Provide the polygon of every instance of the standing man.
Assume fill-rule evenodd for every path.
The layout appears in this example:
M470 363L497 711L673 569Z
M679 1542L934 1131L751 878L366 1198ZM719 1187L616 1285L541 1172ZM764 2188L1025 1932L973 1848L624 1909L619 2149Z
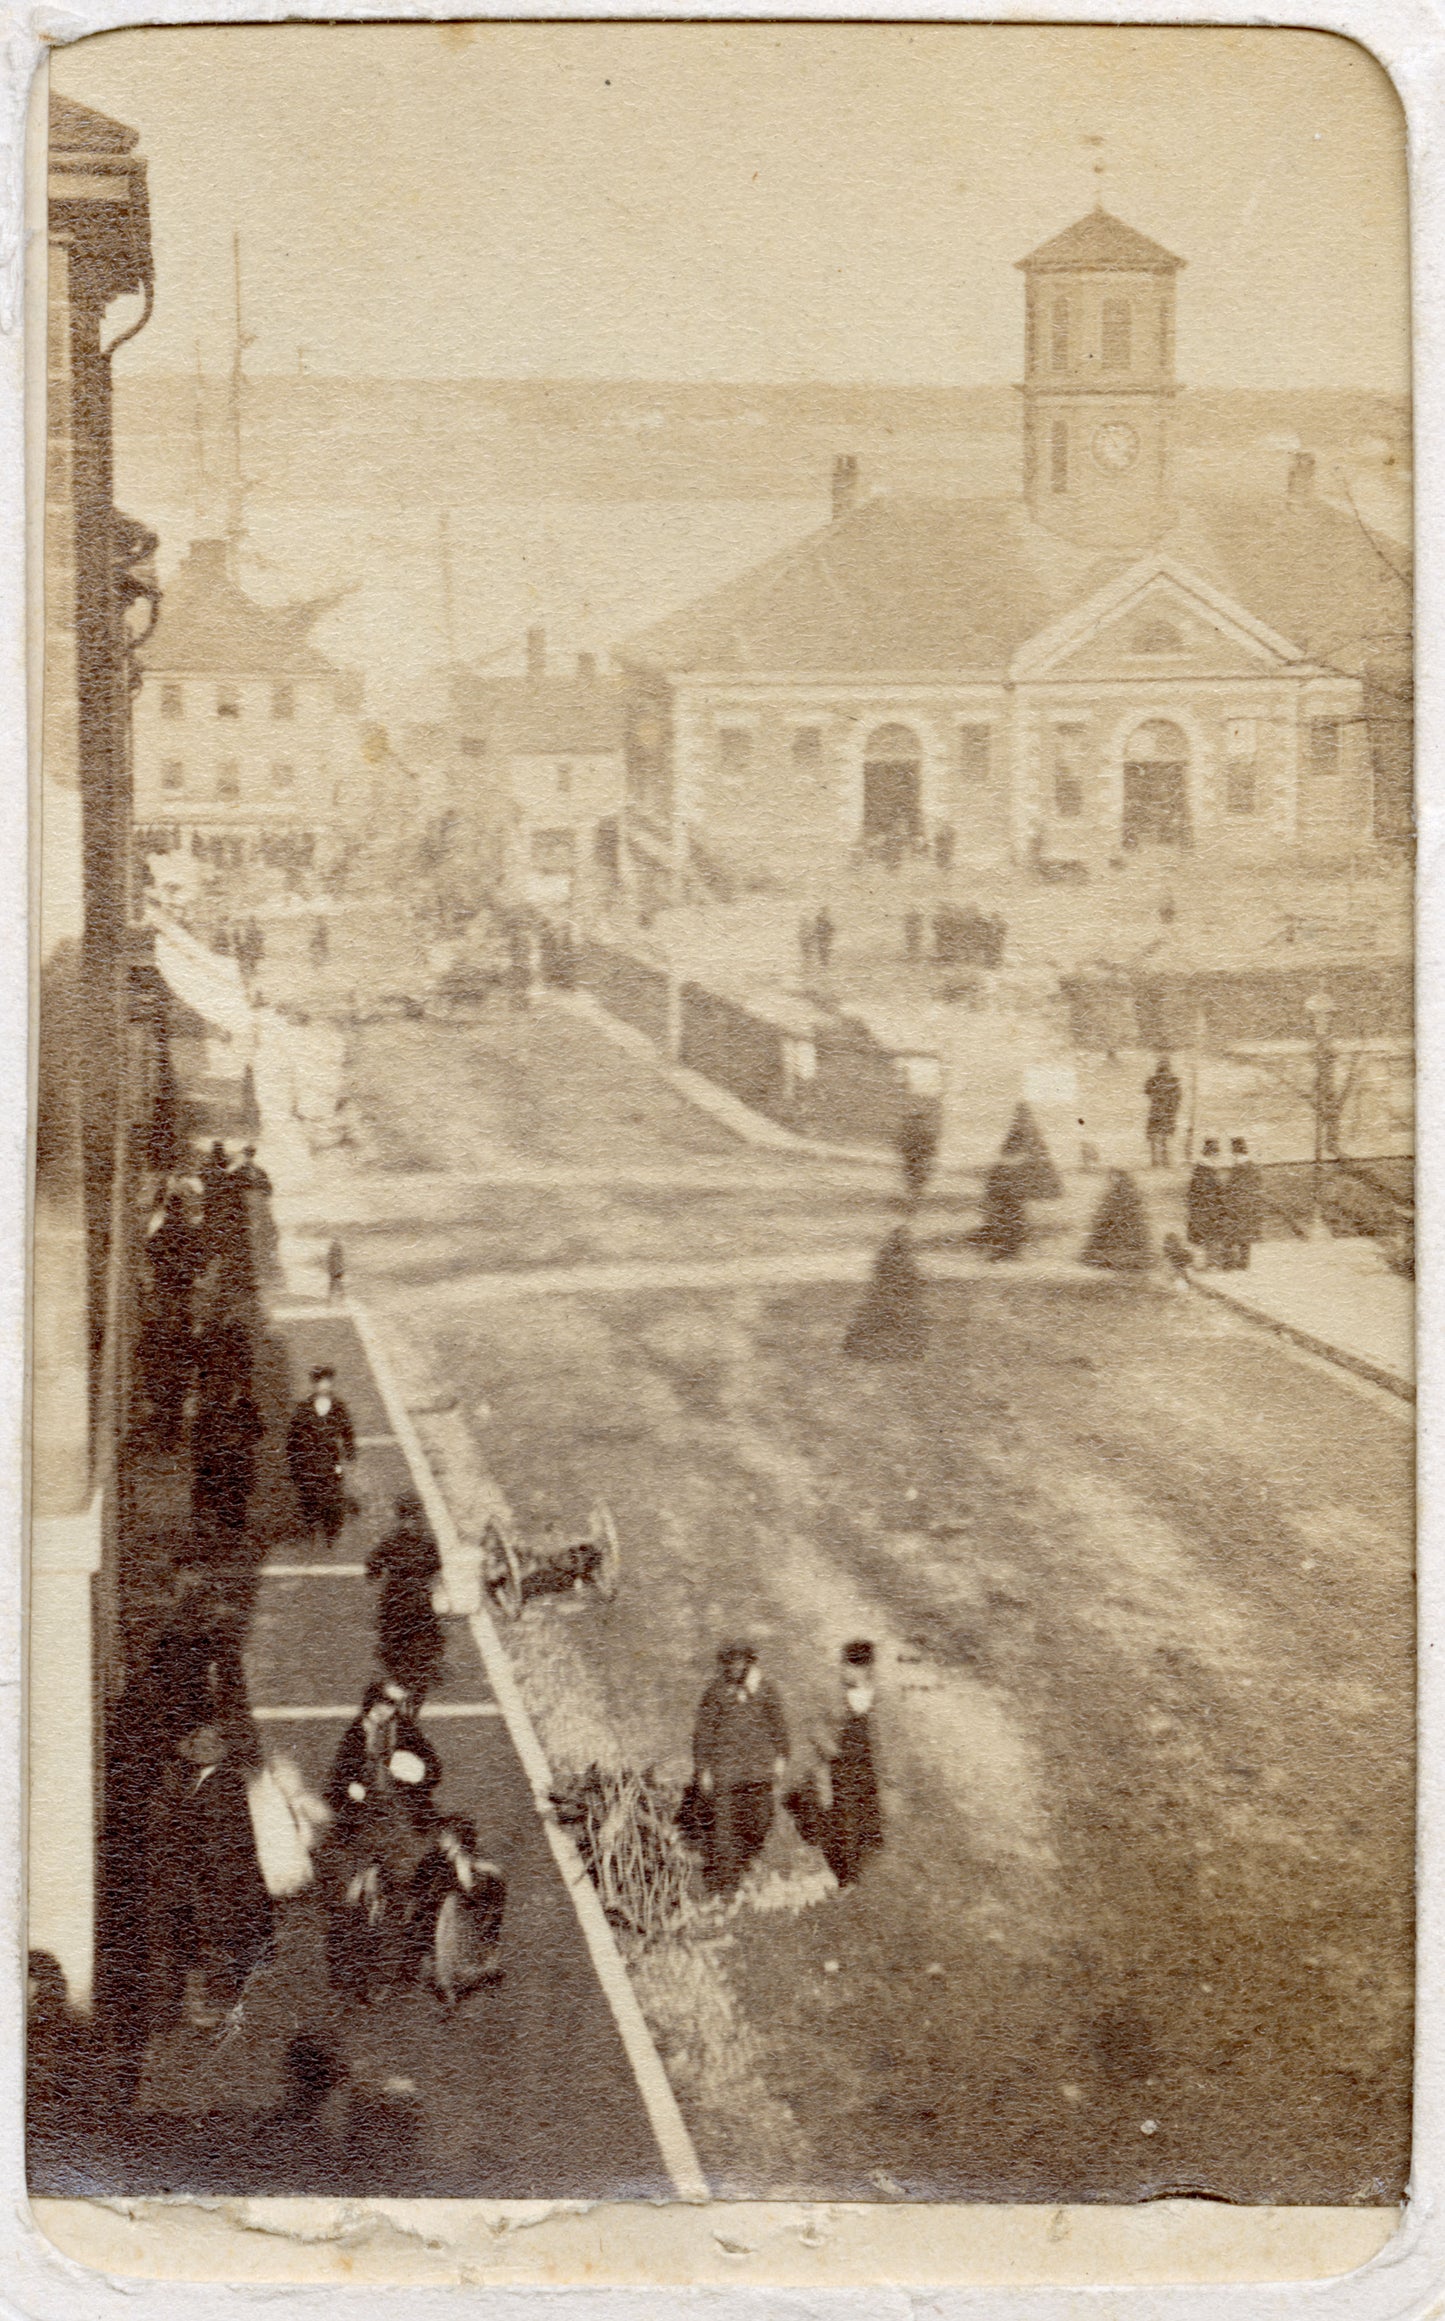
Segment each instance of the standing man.
M1227 1270L1245 1270L1249 1268L1251 1247L1262 1236L1263 1180L1259 1168L1249 1156L1246 1140L1235 1136L1231 1141L1231 1163L1222 1185L1221 1202L1223 1223L1224 1265Z
M854 1883L868 1855L882 1846L883 1831L871 1727L875 1649L871 1641L855 1640L842 1647L840 1672L842 1699L818 1736L818 1767L815 1777L820 1811L817 1841L840 1887Z
M334 1393L335 1373L329 1365L320 1365L311 1370L311 1395L295 1407L288 1432L287 1461L304 1528L310 1533L320 1531L329 1547L345 1524L346 1504L343 1469L355 1459L354 1431L347 1405Z
M694 1734L695 1781L700 1796L711 1809L704 1851L704 1880L710 1894L731 1897L764 1844L773 1819L775 1789L784 1772L789 1748L788 1730L779 1694L762 1674L754 1648L743 1641L723 1645L718 1654L719 1671L706 1688L699 1707Z
M1172 1069L1169 1056L1161 1055L1143 1090L1148 1104L1146 1129L1151 1167L1168 1167L1170 1160L1169 1146L1175 1130L1182 1097L1182 1086Z
M828 970L834 945L836 929L832 916L825 903L816 913L814 923L814 947L819 967L825 974Z
M1186 1233L1188 1241L1202 1251L1202 1270L1218 1269L1223 1263L1226 1232L1224 1209L1225 1175L1220 1165L1218 1139L1210 1137L1203 1141L1201 1157L1190 1176L1186 1198Z

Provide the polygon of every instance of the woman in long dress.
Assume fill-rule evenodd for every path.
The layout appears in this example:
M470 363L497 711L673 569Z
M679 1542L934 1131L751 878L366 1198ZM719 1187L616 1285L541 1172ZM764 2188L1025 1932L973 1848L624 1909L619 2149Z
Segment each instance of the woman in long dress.
M412 1944L409 1932L411 1884L427 1849L433 1816L432 1795L441 1775L440 1760L411 1713L401 1686L382 1680L369 1686L360 1714L342 1737L324 1799L334 1816L327 1940L328 1972L335 1986L369 2003L393 1988L409 1971Z

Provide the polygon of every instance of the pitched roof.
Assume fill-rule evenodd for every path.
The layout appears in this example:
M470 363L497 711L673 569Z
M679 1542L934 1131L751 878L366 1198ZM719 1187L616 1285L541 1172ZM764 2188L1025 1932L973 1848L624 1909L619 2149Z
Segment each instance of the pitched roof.
M615 677L547 674L483 680L459 674L454 687L455 710L470 734L485 739L494 755L590 755L618 751L623 747L624 715L621 682Z
M1175 272L1187 263L1103 209L1096 209L1016 263L1024 271L1039 271L1095 269L1164 272Z
M1018 648L1142 559L1141 549L1102 552L1063 540L1035 520L1021 500L935 501L875 497L742 577L630 640L619 652L625 662L675 672L1002 674ZM1379 636L1409 626L1408 592L1361 523L1318 499L1294 501L1281 494L1277 501L1216 499L1181 507L1154 545L1314 657L1356 668Z
M124 154L131 152L138 142L139 131L107 116L52 92L49 107L49 141L52 149L93 153Z
M336 675L335 666L307 642L311 627L336 599L329 597L279 606L262 606L246 595L231 575L224 540L195 541L163 594L158 622L139 655L147 670L239 676L295 677Z

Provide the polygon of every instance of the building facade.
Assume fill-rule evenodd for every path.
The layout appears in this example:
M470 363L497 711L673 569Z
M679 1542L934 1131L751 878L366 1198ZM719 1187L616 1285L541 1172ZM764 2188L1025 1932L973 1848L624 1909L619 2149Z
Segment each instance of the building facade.
M1017 500L923 500L861 495L855 461L838 461L830 525L627 645L628 844L656 883L676 894L691 875L814 875L829 857L926 845L945 826L965 860L1069 859L1093 867L1124 853L1204 847L1239 861L1354 848L1372 836L1372 748L1362 678L1373 638L1406 625L1405 586L1358 518L1319 496L1308 455L1294 455L1272 500L1179 496L1172 445L1177 258L1100 210L1025 259L1024 489Z
M110 358L149 318L153 280L145 164L132 129L56 97L50 105L43 714L38 737L43 839L39 917L39 1042L32 1242L29 1871L29 1942L58 1960L75 2005L90 2002L96 1939L95 1859L106 1693L118 1670L118 1514L134 1305L132 1190L150 1124L163 1030L144 971L143 938L131 919L129 710L135 646L155 608L151 534L113 506ZM116 301L139 299L139 313L110 316Z
M213 539L194 542L166 593L155 631L141 650L142 678L134 709L135 807L141 851L153 856L180 850L230 870L252 862L283 872L307 867L334 834L359 816L363 805L358 685L310 645L309 634L328 600L276 607L260 606L237 585L229 542Z
M529 635L526 674L487 680L458 671L451 682L457 795L461 809L484 820L493 832L500 898L508 904L565 912L610 899L621 878L621 834L625 785L623 688L618 678L601 675L588 655L568 674L549 670L541 631Z

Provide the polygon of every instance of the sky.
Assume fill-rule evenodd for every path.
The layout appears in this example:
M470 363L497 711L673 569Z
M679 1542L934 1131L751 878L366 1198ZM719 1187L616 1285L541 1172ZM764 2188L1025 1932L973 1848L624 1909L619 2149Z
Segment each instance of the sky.
M394 376L972 384L1016 378L1021 360L1021 285L1014 262L1091 206L1101 181L1106 206L1181 256L1179 375L1192 386L1407 388L1407 235L1403 117L1387 77L1363 49L1326 33L1208 28L544 23L151 28L95 36L53 55L52 86L137 128L149 167L158 288L153 322L118 360L145 372L219 368L230 359L232 232L241 231L250 371Z

